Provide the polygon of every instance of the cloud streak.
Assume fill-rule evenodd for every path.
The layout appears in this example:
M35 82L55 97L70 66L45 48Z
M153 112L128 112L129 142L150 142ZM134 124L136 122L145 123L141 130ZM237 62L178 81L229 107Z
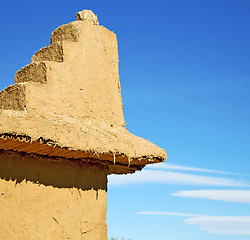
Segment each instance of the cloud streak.
M198 216L200 217L196 217L183 220L186 224L190 224L199 225L201 229L210 233L215 234L237 235L250 235L250 216L226 216L221 217L217 216Z
M200 215L190 214L183 213L167 212L136 212L136 214L145 215L167 215L176 216L191 217L196 217Z
M166 170L175 170L186 171L203 172L211 173L226 174L230 174L239 175L234 173L229 172L214 170L201 168L178 165L169 163L160 163L158 164L149 165L145 168L147 169Z
M200 226L201 230L206 231L213 234L237 235L250 235L250 216L206 216L191 214L184 213L166 212L138 212L135 214L152 215L164 215L175 216L190 217L186 219L183 221L187 224L191 224Z
M225 178L213 177L203 176L185 173L167 171L157 170L143 170L143 171L128 175L109 175L108 180L109 186L122 185L135 184L152 183L175 184L205 186L225 186L246 187L250 187L250 185L243 181L233 179Z
M170 195L175 196L182 197L193 198L208 199L212 200L216 200L232 202L243 203L250 203L250 190L193 190L189 191L179 191Z

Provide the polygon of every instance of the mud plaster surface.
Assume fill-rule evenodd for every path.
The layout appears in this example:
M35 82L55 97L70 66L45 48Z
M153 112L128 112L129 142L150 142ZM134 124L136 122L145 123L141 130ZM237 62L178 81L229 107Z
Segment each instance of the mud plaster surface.
M166 151L146 140L129 133L125 126L118 67L118 51L116 35L102 26L95 25L96 21L75 21L59 27L51 34L51 44L47 47L41 49L31 58L31 63L18 71L15 76L15 84L1 91L0 96L0 134L5 134L29 136L33 142L41 138L53 140L58 146L74 150L94 152L97 156L103 153L109 153L115 159L115 154L125 155L129 165L134 159L140 167L148 163L159 162L166 160ZM105 167L95 161L95 165L78 160L44 157L30 154L10 152L0 150L0 239L7 240L51 240L77 239L100 240L107 240L106 209L107 173ZM89 17L84 15L77 19L84 19ZM142 121L147 116L141 116Z
M149 163L154 162L154 158L163 162L167 156L165 151L148 141L129 133L125 126L118 67L118 51L116 35L102 26L94 25L87 21L75 21L58 27L51 35L51 44L37 52L32 58L32 63L17 71L15 79L15 85L9 87L0 93L0 133L8 133L25 134L35 140L41 137L45 139L51 139L63 147L67 147L75 150L90 151L98 153L118 153L126 155L131 160L146 157ZM142 116L142 120L147 116Z
M106 203L106 198L107 174L101 167L74 163L60 159L51 161L51 159L41 157L11 153L0 151L0 240L62 240L67 239L76 240L81 239L92 240L107 239L106 212L107 208Z

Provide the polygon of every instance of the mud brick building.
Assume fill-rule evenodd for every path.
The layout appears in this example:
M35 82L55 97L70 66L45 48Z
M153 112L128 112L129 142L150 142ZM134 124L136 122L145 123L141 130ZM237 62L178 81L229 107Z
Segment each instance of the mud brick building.
M50 45L39 50L31 59L31 63L18 71L15 76L15 84L1 91L0 96L0 239L12 240L37 239L45 240L84 239L92 240L107 239L106 208L107 174L123 174L132 173L143 168L146 164L161 162L165 160L167 156L165 151L148 141L129 133L125 126L118 68L118 52L116 35L104 27L99 25L97 17L90 10L84 10L76 14L76 21L60 26L52 32Z

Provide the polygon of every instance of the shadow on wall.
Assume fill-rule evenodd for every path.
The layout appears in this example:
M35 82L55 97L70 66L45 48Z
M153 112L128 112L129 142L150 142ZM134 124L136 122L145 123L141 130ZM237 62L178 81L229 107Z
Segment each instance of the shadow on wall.
M89 190L93 189L97 191L99 190L103 190L107 191L107 173L105 167L99 164L85 163L79 160L73 160L61 158L54 158L22 153L11 152L0 150L0 178L7 181L11 180L20 183L23 181L30 181L34 183L61 188L73 188L73 187L84 190Z

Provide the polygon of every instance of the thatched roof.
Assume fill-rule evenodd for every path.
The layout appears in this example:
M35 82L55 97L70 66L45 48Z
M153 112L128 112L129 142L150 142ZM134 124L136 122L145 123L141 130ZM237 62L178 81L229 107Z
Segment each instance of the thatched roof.
M109 173L127 173L140 169L147 164L165 161L167 156L165 151L148 141L129 133L125 127L118 68L118 52L116 35L102 26L98 26L98 20L92 12L84 11L77 14L78 20L59 27L52 33L50 45L39 50L32 58L31 63L17 72L15 76L15 83L0 92L0 149L38 154L53 157L60 157L90 161L106 164Z

